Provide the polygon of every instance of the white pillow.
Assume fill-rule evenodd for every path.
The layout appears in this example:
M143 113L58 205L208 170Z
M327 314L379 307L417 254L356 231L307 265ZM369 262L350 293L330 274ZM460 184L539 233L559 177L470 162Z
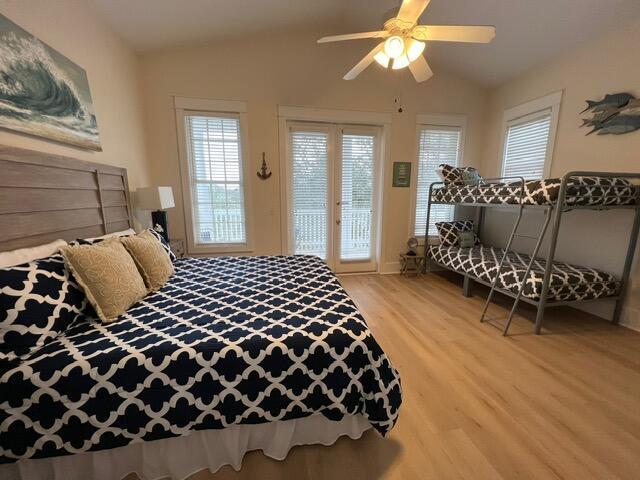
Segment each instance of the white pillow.
M109 238L110 237L117 237L135 235L136 233L134 229L130 228L129 229L121 231L111 233L97 237L83 239L88 241L92 241Z
M4 268L18 265L40 259L48 257L58 252L60 248L67 245L67 242L61 239L59 239L52 242L35 247L25 248L4 252L0 252L0 268Z

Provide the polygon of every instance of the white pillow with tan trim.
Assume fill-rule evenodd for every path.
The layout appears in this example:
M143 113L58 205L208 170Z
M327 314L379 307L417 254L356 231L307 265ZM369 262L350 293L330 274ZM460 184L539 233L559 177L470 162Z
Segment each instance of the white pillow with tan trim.
M0 252L0 268L10 267L45 258L57 253L60 248L66 246L67 242L61 239L59 239L52 242L34 247L18 249L4 252Z

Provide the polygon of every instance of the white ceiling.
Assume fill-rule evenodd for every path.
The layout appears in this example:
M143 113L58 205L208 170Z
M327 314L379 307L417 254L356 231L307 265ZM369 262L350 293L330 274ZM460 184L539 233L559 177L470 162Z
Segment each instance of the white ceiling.
M640 15L640 0L432 0L420 23L445 24L491 24L497 26L497 36L490 45L475 45L432 43L427 52L430 62L486 86L497 85L550 58L604 32L615 28ZM88 0L119 35L137 51L144 52L243 36L272 34L277 31L321 30L328 35L380 29L383 13L399 4L399 0Z

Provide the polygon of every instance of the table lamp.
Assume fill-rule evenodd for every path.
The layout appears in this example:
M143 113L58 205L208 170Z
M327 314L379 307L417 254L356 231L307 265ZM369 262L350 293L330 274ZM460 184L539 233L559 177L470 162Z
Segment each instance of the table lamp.
M169 240L168 235L168 226L166 209L172 208L175 206L172 187L168 186L143 187L136 190L138 207L142 210L150 210L151 212L153 229L162 235L168 243Z

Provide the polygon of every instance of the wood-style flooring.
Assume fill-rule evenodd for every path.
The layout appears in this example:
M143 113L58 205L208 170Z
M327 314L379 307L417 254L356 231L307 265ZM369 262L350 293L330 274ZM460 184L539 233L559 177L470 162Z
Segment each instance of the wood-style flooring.
M640 334L569 308L549 309L544 336L532 335L533 310L524 306L511 328L512 335L504 339L496 328L478 321L486 290L478 288L475 298L462 297L459 277L433 273L416 278L387 275L342 276L341 281L361 310L375 336L402 375L404 401L397 426L386 439L369 430L360 440L341 439L332 447L310 446L294 448L282 463L268 458L258 451L248 454L239 473L226 466L214 475L205 471L193 476L193 480L284 479L336 480L359 479L640 479ZM507 303L490 308L492 315L506 316Z

